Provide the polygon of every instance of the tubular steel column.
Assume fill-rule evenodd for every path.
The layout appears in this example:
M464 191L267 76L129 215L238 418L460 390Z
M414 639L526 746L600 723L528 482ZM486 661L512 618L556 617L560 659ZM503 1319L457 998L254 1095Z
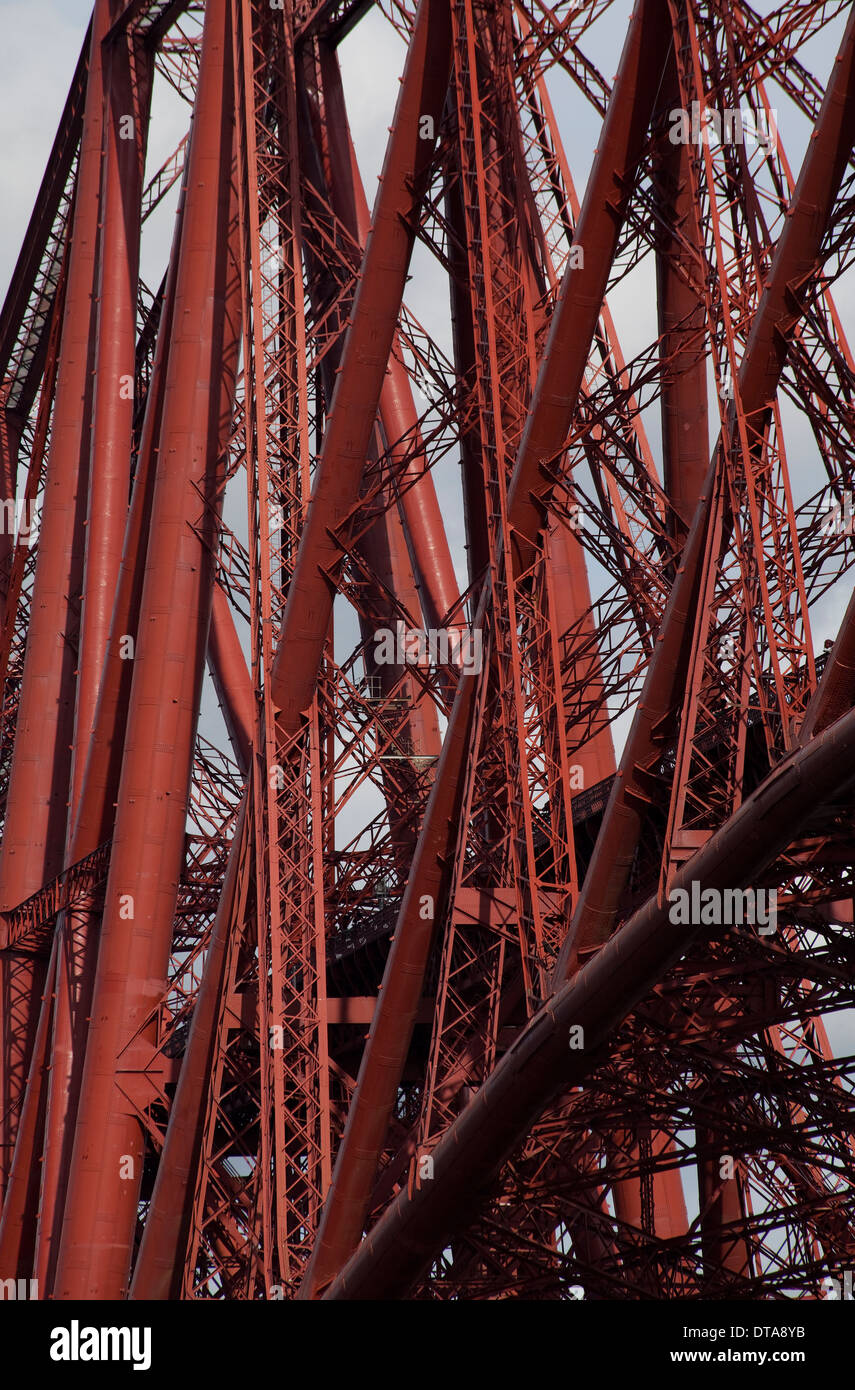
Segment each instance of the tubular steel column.
M420 121L429 116L438 129L451 66L447 0L420 0L362 268L341 365L290 589L271 683L283 735L297 733L310 706L332 610L336 573L343 554L334 534L356 500L388 363L415 233L415 223L429 172L435 142L420 137Z
M37 561L0 860L0 912L7 912L61 872L66 828L73 729L78 618L75 596L81 592L84 530L92 412L95 297L99 229L103 104L101 40L110 24L110 0L97 0L93 23L82 139L77 175L74 213L51 440L44 490ZM4 1024L0 1057L0 1154L8 1154L14 1141L18 1109L39 1012L45 964L35 956L9 953L5 927L0 936L0 1015Z
M663 222L656 262L660 345L663 379L661 402L664 487L684 533L689 530L708 465L708 435L706 357L706 322L700 285L703 269L697 214L690 181L688 147L663 137L660 143L660 161L656 191ZM679 107L679 89L672 59L666 74L663 107Z
M166 283L123 548L93 730L88 743L85 772L65 862L69 867L93 854L112 835L120 779L133 668L126 655L128 639L136 645L139 638L138 617L144 581L168 356L174 313L175 287L183 221L184 193L182 189L176 216L170 268ZM96 965L100 910L88 896L60 916L56 930L68 982L63 995L57 1001L43 1146L43 1163L36 1255L38 1277L46 1288L52 1284L58 1250ZM19 1159L25 1166L35 1160L22 1151Z
M227 0L213 0L207 7L189 169L169 374L163 411L158 474L114 840L56 1285L58 1297L115 1298L126 1292L142 1167L143 1133L119 1077L151 1039L149 1019L165 984L179 872L183 854L187 798L210 609L211 564L192 528L206 498L205 530L210 532L221 494L216 471L222 391L221 375L236 337L235 326L224 322L232 149L231 58Z
M120 569L129 495L133 421L141 191L152 72L150 56L124 33L108 44L103 54L104 126L101 196L101 218L94 388L78 675L67 838L71 843L79 804ZM79 1010L80 971L93 964L86 934L75 928L77 913L66 917L57 953L50 1092L55 1098L67 1084L73 1060L72 1035L76 1002ZM40 1230L50 1230L59 1189L64 1189L63 1162L69 1159L53 1128L46 1140L40 1203ZM47 1287L53 1271L48 1248L55 1259L56 1246L42 1240L37 1271L41 1287ZM123 4L112 0L110 18L116 20ZM52 1128L58 1120L56 1105L48 1101ZM76 861L70 842L65 867ZM132 123L133 138L127 138L127 121Z
M432 475L427 469L410 381L401 359L400 343L395 332L379 403L379 413L392 456L391 461L403 490L400 507L405 520L426 623L439 628L449 621L449 613L459 624L457 583ZM333 163L332 194L337 198L339 214L360 245L365 247L371 228L371 220L349 128L336 52L325 45L321 49L324 107Z

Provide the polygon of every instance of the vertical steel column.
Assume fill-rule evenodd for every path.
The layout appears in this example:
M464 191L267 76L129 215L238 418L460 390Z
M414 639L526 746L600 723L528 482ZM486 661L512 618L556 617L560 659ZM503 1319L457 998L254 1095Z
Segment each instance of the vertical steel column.
M66 831L73 728L78 617L76 599L82 588L83 538L91 428L96 277L99 230L103 108L101 41L110 23L110 0L97 0L93 20L84 118L79 161L50 450L45 479L37 560L0 859L0 913L11 909L61 872ZM0 1155L9 1155L14 1138L20 1100L37 1025L45 962L0 951L0 1008L3 1030L0 1040ZM6 947L6 929L0 930L0 947Z
M133 426L140 213L147 113L152 73L150 53L140 48L133 53L129 36L123 33L102 52L104 119L97 324L95 335L94 390L81 621L67 839L66 867L73 863L73 832L94 723L99 685L107 649L110 620L119 577L128 504ZM62 1144L55 1142L55 1126L59 1118L55 1101L71 1068L73 1019L81 988L79 976L89 943L75 927L77 913L63 914L58 933L50 1090L51 1133L46 1132L39 1220L39 1232L51 1230L59 1189L63 1189ZM40 1240L37 1271L41 1287L48 1287L53 1271L47 1255L52 1243ZM110 19L115 20L122 8L121 0L111 0ZM132 121L133 138L122 138L125 121Z
M130 1297L138 1300L176 1298L180 1296L188 1228L193 1212L192 1186L205 1117L205 1104L212 1063L217 1017L224 977L228 937L246 906L245 882L250 853L251 820L245 799L238 816L220 900L211 932L204 974L193 1013L192 1022L145 1228L133 1274ZM245 888L241 895L240 880Z
M152 77L151 58L146 50L132 51L133 40L125 34L113 39L102 56L105 106L98 293L93 405L83 593L69 825L73 825L81 789L120 567L128 506L133 425L138 274L140 247L140 212L148 100ZM110 18L115 21L123 7L123 0L110 0ZM128 120L132 121L133 139L122 133Z
M688 147L661 137L655 191L662 218L656 253L657 302L662 372L661 410L664 488L677 515L677 527L685 534L689 530L708 465L708 432L706 362L706 319L702 294L703 261L697 215L690 178ZM674 61L670 59L664 83L663 106L679 107L679 89Z
M47 1100L51 1053L52 1001L55 993L57 942L55 938L45 976L44 993L33 1046L31 1051L25 1098L17 1131L15 1148L4 1195L0 1220L0 1265L5 1277L29 1278L34 1276L33 1252L36 1239L41 1170L34 1158L44 1123Z
M127 639L138 642L138 618L144 581L168 355L174 313L175 287L183 221L184 191L182 187L176 219L172 251L150 381L110 629L93 728L88 744L86 767L66 859L68 866L88 856L111 836L115 816L134 662L125 657ZM51 1067L45 1125L36 1258L41 1287L52 1288L71 1156L97 954L98 909L86 900L59 916L56 930L64 960L75 967L56 1003Z
M8 409L4 404L0 404L0 502L14 502L17 483L18 459L21 438L22 422L18 412ZM3 524L0 530L0 631L4 620L9 578L9 568L14 548L14 533L7 510L5 508ZM2 1174L2 1156L0 1156L0 1174ZM0 1176L0 1191L2 1191L2 1176Z
M153 1010L164 989L183 848L195 729L210 612L211 561L193 527L205 502L203 530L212 544L222 492L216 469L224 387L238 332L225 319L232 147L231 50L227 28L228 0L211 0L207 6L187 182L187 194L153 512L113 846L56 1283L57 1297L116 1298L126 1292L143 1158L143 1134L131 1103L124 1097L118 1073L130 1063L121 1054L152 1039Z

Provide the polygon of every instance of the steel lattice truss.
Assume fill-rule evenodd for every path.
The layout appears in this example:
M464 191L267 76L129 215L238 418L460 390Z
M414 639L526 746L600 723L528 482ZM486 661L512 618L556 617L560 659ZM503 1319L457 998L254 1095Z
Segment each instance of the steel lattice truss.
M855 245L855 17L845 0L789 0L763 16L743 0L635 0L612 84L589 55L595 25L627 16L609 0L377 0L407 54L374 208L370 213L351 139L337 51L371 0L98 0L0 323L0 672L2 676L0 906L0 1276L38 1277L42 1297L75 1298L814 1298L855 1257L853 1049L840 1044L855 990L852 823L855 795L855 601L849 602L855 448L855 368L834 297ZM145 223L178 193L172 254L155 291L138 273ZM649 343L624 357L608 305L631 281L646 286ZM190 129L158 170L145 153L166 84L186 102ZM559 84L563 111L592 111L601 132L587 180L574 185L567 122L549 94ZM404 299L425 270L446 284L449 333L430 333ZM448 537L450 475L465 524L467 570L462 594ZM804 45L826 33L830 70L808 72ZM708 892L743 908L732 920L698 908ZM810 631L830 611L843 621L823 650ZM222 746L200 728L218 700ZM440 634L416 659L402 637ZM788 162L789 130L805 157Z

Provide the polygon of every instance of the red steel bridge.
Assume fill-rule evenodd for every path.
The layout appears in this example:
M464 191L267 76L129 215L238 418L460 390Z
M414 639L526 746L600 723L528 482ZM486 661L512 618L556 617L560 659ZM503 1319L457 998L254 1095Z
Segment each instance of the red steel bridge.
M577 0L97 0L0 321L0 800L0 1278L36 1279L42 1299L820 1299L855 1259L853 812L855 808L854 365L842 318L855 234L855 14L847 0ZM376 196L364 186L348 122L343 60L356 25L384 22L396 30L401 73ZM139 274L148 220L174 201L174 236L153 288ZM159 168L146 155L165 91L186 111L185 134Z

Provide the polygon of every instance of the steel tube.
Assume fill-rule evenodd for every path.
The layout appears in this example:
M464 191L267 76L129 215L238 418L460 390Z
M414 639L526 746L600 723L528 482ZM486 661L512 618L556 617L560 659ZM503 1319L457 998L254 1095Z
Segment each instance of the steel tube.
M420 139L420 119L431 115L438 129L450 71L450 27L447 0L420 0L351 318L286 607L272 677L272 692L282 736L296 735L311 704L333 606L336 573L344 554L336 533L355 505L387 368L415 234L415 222L427 182L435 141Z
M407 1294L432 1256L471 1221L495 1174L555 1094L580 1083L608 1054L608 1041L620 1023L704 931L702 926L670 923L668 903L661 907L654 895L584 968L547 1002L493 1070L488 1080L433 1150L434 1178L412 1192L401 1192L323 1296L329 1299L399 1299ZM855 779L855 710L787 758L675 877L675 888L686 888L694 878L708 887L732 887L757 882L779 852L796 837L814 809L840 795ZM571 1026L584 1028L585 1049L573 1050L568 1045Z
M631 22L602 137L577 226L577 238L585 247L585 269L567 269L514 471L508 504L512 535L519 564L523 564L545 519L545 497L554 484L553 462L567 436L601 306L621 220L630 196L631 178L651 115L656 92L655 53L665 53L670 36L664 0L641 0ZM330 1279L359 1240L382 1146L409 1047L433 935L432 924L421 915L426 899L437 914L456 829L468 733L478 678L462 674L438 768L398 919L381 991L316 1242L300 1295L311 1298ZM489 594L485 585L474 625L483 627Z
M231 52L227 0L213 0L207 5L192 138L174 320L148 556L113 845L55 1291L58 1298L116 1298L126 1293L134 1234L143 1149L141 1125L121 1088L122 1054L135 1043L144 1050L153 1043L153 1008L164 988L183 850L198 700L210 613L212 570L206 547L193 529L203 511L202 529L212 543L221 494L216 470L224 378L234 366L239 329L226 322L228 235L232 158Z
M555 968L555 982L568 977L581 953L599 948L611 932L643 822L637 805L646 798L645 777L658 758L666 719L672 717L678 692L683 688L694 623L701 566L720 443L714 450L625 749L570 929ZM793 333L803 313L806 291L816 272L822 241L855 137L855 11L850 17L826 94L754 318L739 375L739 397L750 439L762 441L766 418L776 392Z

